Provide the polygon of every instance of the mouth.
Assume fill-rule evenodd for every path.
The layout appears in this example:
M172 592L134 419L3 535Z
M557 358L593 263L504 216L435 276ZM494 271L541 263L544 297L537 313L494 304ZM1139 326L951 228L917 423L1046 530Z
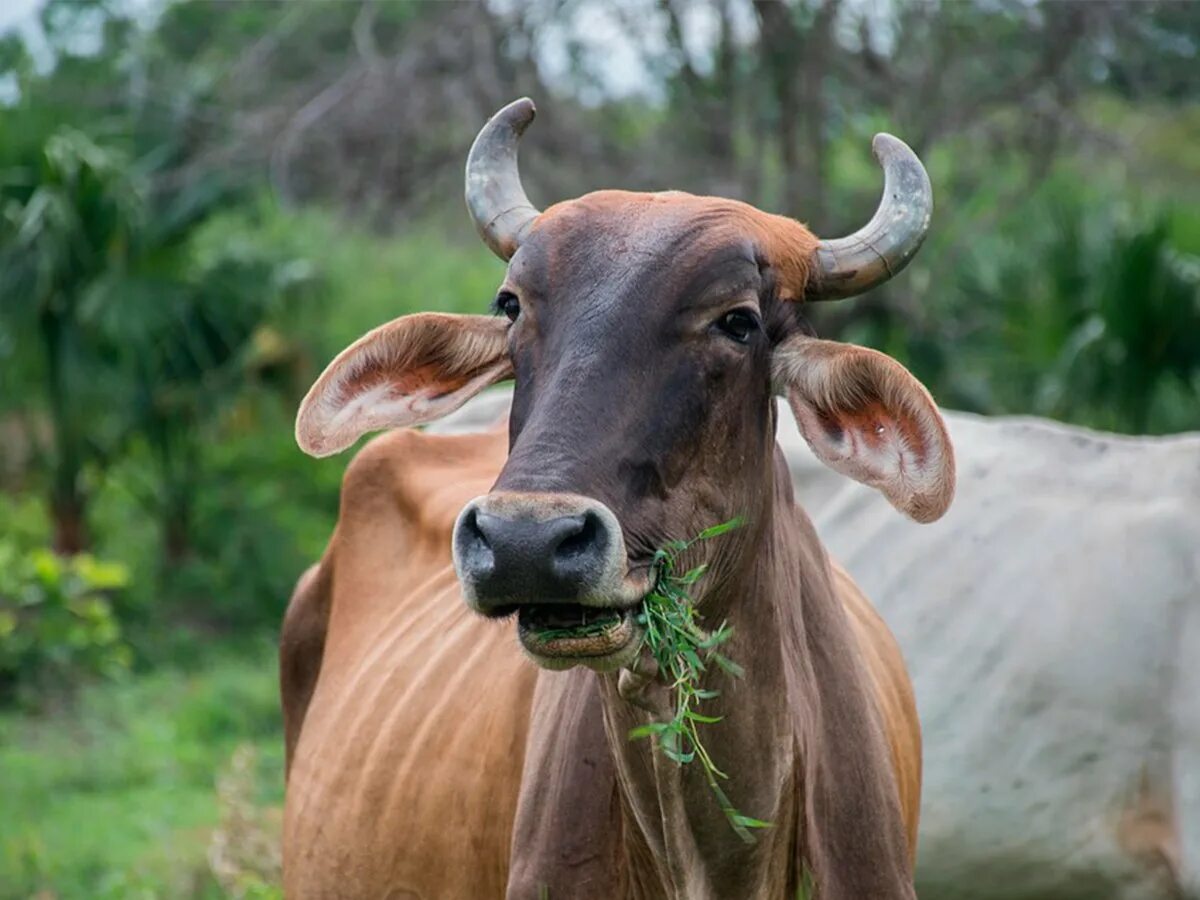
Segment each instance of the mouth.
M643 629L638 620L641 604L631 607L599 607L574 604L523 605L518 612L518 637L524 650L540 666L550 669L566 669L580 664L599 671L611 671L631 663L640 647Z

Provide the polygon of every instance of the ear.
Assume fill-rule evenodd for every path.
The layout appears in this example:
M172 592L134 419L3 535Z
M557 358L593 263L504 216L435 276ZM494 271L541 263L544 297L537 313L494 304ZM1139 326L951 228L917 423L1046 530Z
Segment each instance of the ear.
M940 519L950 505L955 489L954 453L942 418L927 390L901 364L881 353L861 347L799 336L790 338L776 348L773 357L773 378L776 392L786 396L803 436L817 457L831 468L881 491L895 507L920 523Z
M482 389L513 374L507 350L508 321L498 317L424 313L401 317L368 333L337 356L312 387L300 405L296 423L296 441L306 453L320 458L346 449L367 431L418 425L433 421L457 409Z

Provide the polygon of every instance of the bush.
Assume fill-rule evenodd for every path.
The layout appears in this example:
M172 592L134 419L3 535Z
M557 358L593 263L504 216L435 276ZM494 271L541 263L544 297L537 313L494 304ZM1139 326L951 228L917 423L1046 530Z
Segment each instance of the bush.
M44 547L26 548L10 537L0 536L0 700L27 699L30 688L60 687L76 681L82 676L114 677L128 670L133 656L123 637L111 600L112 594L128 586L128 572L122 564L100 561L87 553L64 559Z

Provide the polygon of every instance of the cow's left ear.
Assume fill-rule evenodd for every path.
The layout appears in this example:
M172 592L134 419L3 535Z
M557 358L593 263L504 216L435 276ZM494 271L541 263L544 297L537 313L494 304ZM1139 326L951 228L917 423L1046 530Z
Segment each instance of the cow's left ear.
M296 422L296 441L306 453L319 457L331 455L347 448L368 431L425 424L452 412L484 388L513 374L507 347L508 321L500 317L422 313L401 317L366 334L339 354L328 366L301 403Z
M773 353L773 380L776 393L786 396L803 436L818 458L835 470L881 491L895 507L919 522L931 522L942 516L950 505L955 489L954 453L942 418L927 390L900 364L879 351L797 335L780 344Z

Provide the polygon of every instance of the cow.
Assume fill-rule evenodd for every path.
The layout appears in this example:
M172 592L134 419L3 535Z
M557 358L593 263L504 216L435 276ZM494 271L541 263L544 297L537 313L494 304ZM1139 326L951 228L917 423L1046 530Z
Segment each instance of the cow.
M896 642L855 583L831 560L794 496L786 462L775 443L778 395L823 464L875 489L915 522L933 522L950 507L955 485L954 452L940 413L925 388L899 363L873 350L814 338L801 317L802 303L853 296L889 279L913 257L928 228L933 197L924 167L902 141L880 134L872 146L885 175L884 196L871 222L849 237L820 241L801 223L730 200L679 193L596 192L537 211L521 188L515 149L535 110L525 98L506 106L484 126L467 156L466 201L482 239L508 266L490 315L414 314L376 328L337 356L300 404L295 433L302 450L319 457L344 450L369 430L394 429L361 450L345 473L339 521L321 562L300 579L284 619L280 661L287 755L283 882L291 897L791 898L811 887L822 900L912 898L921 777L920 733L912 690ZM733 629L722 650L745 671L709 670L705 747L729 775L723 790L741 812L770 824L748 842L736 836L697 764L679 765L630 731L670 717L673 697L645 643L641 604L656 582L655 551L734 518L743 526L686 551L687 566L708 566L692 597L703 623ZM506 379L515 383L507 426L471 434L441 435L411 430L449 414L485 388Z
M934 526L918 528L900 519L859 485L833 478L785 421L779 436L797 486L827 546L875 598L908 659L920 705L926 752L918 891L927 900L1092 900L1200 900L1200 434L1134 439L1026 417L985 418L963 413L945 413L958 460L959 482L953 509Z

